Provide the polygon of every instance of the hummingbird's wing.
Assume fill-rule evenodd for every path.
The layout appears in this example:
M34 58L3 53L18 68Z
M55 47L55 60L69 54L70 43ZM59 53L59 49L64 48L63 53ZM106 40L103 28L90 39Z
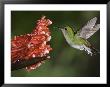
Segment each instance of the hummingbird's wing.
M96 21L97 21L97 17L94 17L94 18L87 22L87 23L82 29L78 31L77 35L80 37L85 38L83 39L87 39L92 36L95 32L99 30L100 26L100 24L95 25Z

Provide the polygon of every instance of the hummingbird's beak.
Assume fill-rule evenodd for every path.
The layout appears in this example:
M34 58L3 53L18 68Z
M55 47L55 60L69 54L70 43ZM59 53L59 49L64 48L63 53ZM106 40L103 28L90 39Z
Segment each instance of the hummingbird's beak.
M64 28L63 27L59 27L60 30L64 30Z
M61 30L64 28L60 27L55 27L53 28L57 28Z
M64 29L60 27L59 27L60 30Z

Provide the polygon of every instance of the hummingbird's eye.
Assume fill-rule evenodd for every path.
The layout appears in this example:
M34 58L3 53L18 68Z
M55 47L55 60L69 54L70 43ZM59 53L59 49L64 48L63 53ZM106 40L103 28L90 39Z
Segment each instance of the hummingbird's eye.
M67 30L67 28L63 28L66 30Z

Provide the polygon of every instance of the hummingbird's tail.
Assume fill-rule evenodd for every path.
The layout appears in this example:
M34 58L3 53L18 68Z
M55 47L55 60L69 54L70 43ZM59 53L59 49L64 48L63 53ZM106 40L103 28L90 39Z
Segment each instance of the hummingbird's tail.
M100 52L97 48L96 50L92 45L91 48L91 53L92 51L93 55L100 54Z

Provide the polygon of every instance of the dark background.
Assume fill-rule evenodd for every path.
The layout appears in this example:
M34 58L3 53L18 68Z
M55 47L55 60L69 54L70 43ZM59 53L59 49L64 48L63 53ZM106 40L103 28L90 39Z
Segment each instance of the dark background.
M97 17L98 19L98 21L96 22L100 23L100 12L98 11L12 11L11 14L11 26L12 32L11 34L12 38L16 35L20 35L28 33L30 33L34 28L37 20L41 18L42 15L44 15L51 20L52 20L53 24L49 26L51 33L52 38L50 42L50 44L53 49L50 53L51 59L51 60L45 62L45 64L43 64L37 69L30 72L25 71L24 69L16 70L11 72L11 75L15 77L28 77L32 76L34 77L38 76L45 77L54 77L58 76L65 77L93 77L100 76L100 55L91 56L86 53L85 51L81 51L73 48L68 45L64 38L62 32L58 29L53 27L60 27L66 25L68 25L72 27L76 30L78 30L82 28L87 22L89 20L93 18L93 17ZM87 40L91 42L92 46L93 44L99 51L100 49L100 30L99 30L90 38Z

